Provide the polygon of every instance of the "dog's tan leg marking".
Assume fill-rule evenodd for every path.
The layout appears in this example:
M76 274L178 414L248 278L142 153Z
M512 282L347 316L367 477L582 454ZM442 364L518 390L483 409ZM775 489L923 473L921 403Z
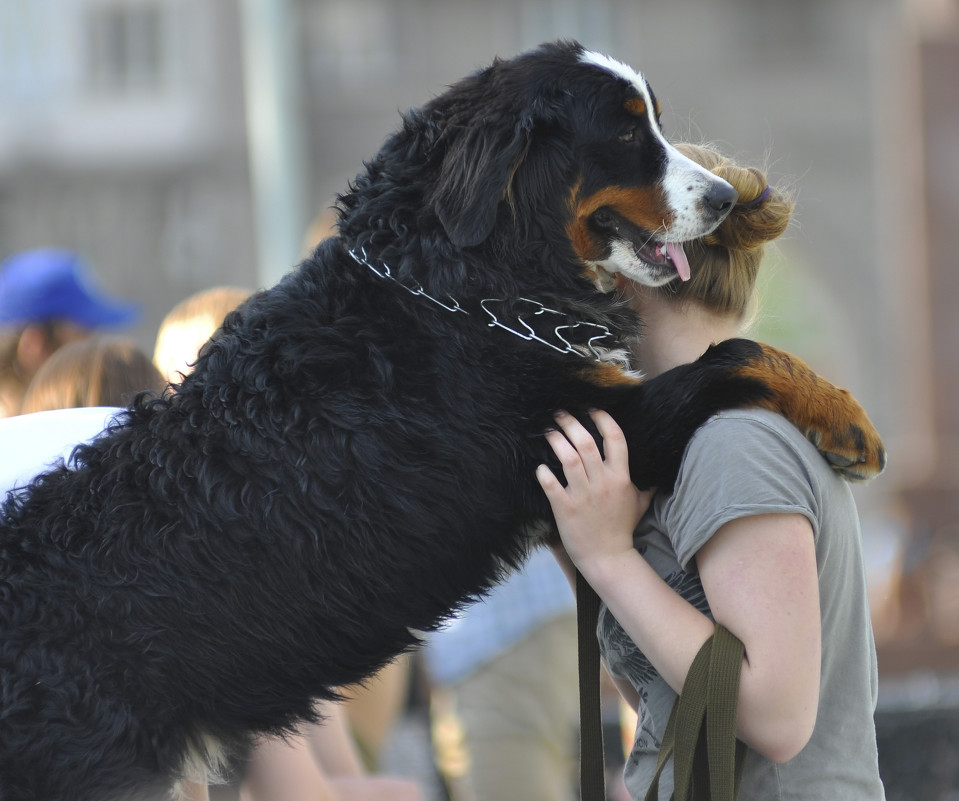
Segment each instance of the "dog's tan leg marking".
M880 435L862 407L848 391L837 387L819 376L799 358L767 345L761 345L763 354L760 359L736 370L740 375L760 380L772 390L773 397L755 404L782 414L793 422L820 451L836 471L851 481L867 481L879 475L885 466L885 449Z
M638 384L643 379L619 365L608 363L606 364L595 364L584 370L585 378L596 386L625 386Z

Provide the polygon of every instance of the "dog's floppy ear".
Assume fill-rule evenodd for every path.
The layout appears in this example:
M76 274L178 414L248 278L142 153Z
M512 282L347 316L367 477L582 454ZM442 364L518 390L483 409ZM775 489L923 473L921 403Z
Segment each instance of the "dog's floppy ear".
M437 184L432 196L433 205L440 221L455 246L468 247L480 244L489 236L495 223L500 202L507 198L513 176L522 163L529 145L532 126L530 118L520 120L486 119L473 122L457 132L443 159Z

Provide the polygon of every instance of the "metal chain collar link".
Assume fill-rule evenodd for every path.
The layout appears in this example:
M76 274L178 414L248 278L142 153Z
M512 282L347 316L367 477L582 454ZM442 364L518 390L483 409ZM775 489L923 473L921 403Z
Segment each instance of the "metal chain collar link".
M516 300L531 306L529 312L533 317L553 315L563 321L552 328L552 334L557 342L552 342L540 336L534 328L521 316L516 317L516 323L523 328L514 327L506 321L491 306L508 303L504 298L485 298L480 301L480 308L489 318L488 326L500 328L526 341L536 341L560 353L573 354L585 358L590 357L599 362L607 361L603 344L616 345L616 338L608 327L601 324L582 321L566 323L567 316L561 312L547 307L538 301L523 297ZM414 295L422 297L453 313L471 314L454 297L448 296L448 302L436 298L429 294L420 286L410 287L398 280L387 264L374 265L370 262L365 251L361 248L359 253L351 248L346 251L359 264L366 267L379 277L390 280ZM583 333L583 329L592 329L595 333L582 345L574 345L571 341L573 332Z

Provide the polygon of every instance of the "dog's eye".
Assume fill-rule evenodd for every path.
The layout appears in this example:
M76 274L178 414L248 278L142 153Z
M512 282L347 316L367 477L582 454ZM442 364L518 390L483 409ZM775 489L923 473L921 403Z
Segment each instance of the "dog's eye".
M633 142L636 138L637 133L636 128L631 128L623 133L619 135L618 140L625 143Z

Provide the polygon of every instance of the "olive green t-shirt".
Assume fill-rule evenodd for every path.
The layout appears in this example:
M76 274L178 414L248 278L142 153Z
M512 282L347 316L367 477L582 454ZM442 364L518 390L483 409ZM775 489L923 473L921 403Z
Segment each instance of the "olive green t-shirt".
M635 546L665 581L707 615L709 606L696 571L695 554L724 523L747 516L775 513L803 514L811 524L816 547L822 626L821 686L817 721L810 741L794 759L778 765L749 750L739 801L881 801L886 796L879 776L874 718L878 686L876 653L869 613L858 514L848 485L831 470L816 449L786 419L764 410L726 411L707 422L688 445L673 494L657 493L634 536ZM604 658L612 674L630 681L640 698L635 743L625 767L625 783L633 799L643 799L653 775L663 731L676 696L604 606L599 617L598 633ZM660 800L668 800L673 788L671 763L660 780Z

